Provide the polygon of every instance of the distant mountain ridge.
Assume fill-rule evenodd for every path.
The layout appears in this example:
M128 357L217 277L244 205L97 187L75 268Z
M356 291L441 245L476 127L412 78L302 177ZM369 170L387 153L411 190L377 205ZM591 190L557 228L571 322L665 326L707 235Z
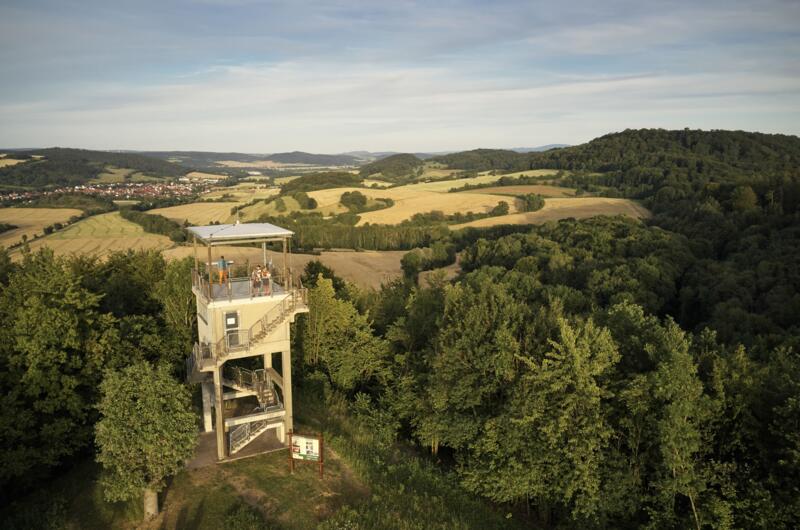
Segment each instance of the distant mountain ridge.
M570 144L548 144L543 146L531 147L514 147L509 150L514 151L520 153L537 152L548 151L548 150L561 148L570 147Z
M317 154L298 151L281 153L261 154L229 152L177 151L149 151L142 154L170 161L174 161L188 167L202 167L207 168L219 166L219 161L232 161L244 164L253 163L255 168L257 162L270 161L280 164L302 165L332 167L355 166L359 165L366 160L347 154Z

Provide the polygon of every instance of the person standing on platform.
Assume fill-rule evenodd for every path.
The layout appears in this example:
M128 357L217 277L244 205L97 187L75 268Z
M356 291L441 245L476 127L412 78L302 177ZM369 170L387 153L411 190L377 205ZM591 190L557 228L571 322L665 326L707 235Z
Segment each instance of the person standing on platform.
M229 262L225 260L224 256L221 256L218 262L219 278L219 284L222 285L228 278L228 274Z
M261 265L258 265L256 269L254 269L251 275L252 287L252 292L256 294L256 295L260 295L262 290L262 270Z

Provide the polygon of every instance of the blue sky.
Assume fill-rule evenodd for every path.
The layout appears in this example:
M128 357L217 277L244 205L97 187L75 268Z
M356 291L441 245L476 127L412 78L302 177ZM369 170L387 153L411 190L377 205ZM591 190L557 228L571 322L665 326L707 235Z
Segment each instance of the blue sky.
M331 153L353 150L435 151L582 142L609 132L641 127L738 129L800 134L800 1L579 1L571 2L495 1L322 1L186 0L180 1L0 0L0 147L67 146L106 149L184 149L257 152L300 150Z

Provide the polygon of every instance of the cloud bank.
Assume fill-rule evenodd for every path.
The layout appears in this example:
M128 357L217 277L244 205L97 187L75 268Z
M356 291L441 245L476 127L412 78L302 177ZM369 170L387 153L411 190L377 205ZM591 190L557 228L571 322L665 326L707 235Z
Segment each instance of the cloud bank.
M354 0L335 2L269 2L220 0L148 3L38 2L11 3L0 7L0 52L4 73L0 81L0 147L60 145L110 149L184 149L270 152L297 149L328 153L360 149L380 150L433 151L479 147L581 142L602 134L631 127L724 128L799 134L800 128L800 5L788 2L711 3L661 2L652 6L623 2L539 6L526 2L391 2L384 5Z

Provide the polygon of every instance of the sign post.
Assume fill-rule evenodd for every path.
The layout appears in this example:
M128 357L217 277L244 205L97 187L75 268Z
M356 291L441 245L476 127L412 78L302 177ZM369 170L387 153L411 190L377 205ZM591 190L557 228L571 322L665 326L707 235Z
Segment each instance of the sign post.
M301 435L290 431L288 432L289 446L289 459L290 473L294 473L295 460L300 460L318 464L320 478L324 478L324 442L322 432L314 436Z

